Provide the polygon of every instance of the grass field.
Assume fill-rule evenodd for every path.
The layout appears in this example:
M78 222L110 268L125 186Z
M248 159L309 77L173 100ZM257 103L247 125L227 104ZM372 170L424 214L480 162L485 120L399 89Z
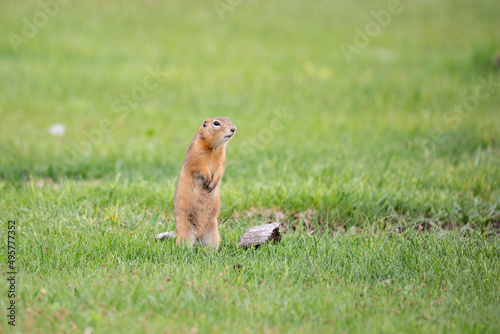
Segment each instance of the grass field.
M500 54L499 1L272 1L70 1L63 3L46 0L47 6L33 1L1 1L0 8L0 205L3 275L8 276L8 220L16 220L16 299L9 298L7 280L2 284L0 333L152 333L423 332L500 332L500 115L500 74L496 59ZM228 146L226 171L221 187L223 201L220 218L221 248L216 254L199 247L185 251L170 241L156 242L153 234L174 229L172 197L184 154L202 119L213 116L229 116L239 130ZM282 243L251 250L238 249L237 243L246 228L278 219L286 224ZM16 301L16 327L8 325L7 308L12 299ZM49 130L56 123L64 124L66 133L53 136Z

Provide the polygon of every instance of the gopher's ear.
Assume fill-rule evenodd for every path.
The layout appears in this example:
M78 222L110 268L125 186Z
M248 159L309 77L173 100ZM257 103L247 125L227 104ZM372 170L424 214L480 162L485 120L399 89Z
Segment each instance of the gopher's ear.
M206 127L208 122L206 121L204 121L203 126L204 127Z

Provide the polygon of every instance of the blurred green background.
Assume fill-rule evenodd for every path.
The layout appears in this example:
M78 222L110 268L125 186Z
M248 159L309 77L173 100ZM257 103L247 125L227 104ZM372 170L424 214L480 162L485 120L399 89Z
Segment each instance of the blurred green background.
M36 206L30 184L39 184L42 197L56 190L43 184L67 185L58 205L74 211L76 193L115 184L121 191L106 195L106 202L138 203L137 209L169 214L176 180L189 143L203 119L213 116L229 116L239 129L228 147L226 173L222 182L223 218L239 217L242 212L269 209L284 212L287 217L310 208L322 222L345 225L373 223L389 216L391 220L418 222L452 221L461 223L498 221L500 148L499 139L500 76L495 57L500 54L500 4L496 1L395 1L397 11L381 24L375 18L393 4L382 1L240 1L71 1L46 8L34 1L1 1L0 22L0 174L3 211L15 212L19 206ZM467 110L462 107L485 85L489 93ZM357 52L346 58L341 48L361 42ZM50 135L50 126L60 123L65 126L65 135ZM369 37L356 36L368 27ZM155 73L156 82L147 81L151 71ZM75 181L81 188L71 190Z

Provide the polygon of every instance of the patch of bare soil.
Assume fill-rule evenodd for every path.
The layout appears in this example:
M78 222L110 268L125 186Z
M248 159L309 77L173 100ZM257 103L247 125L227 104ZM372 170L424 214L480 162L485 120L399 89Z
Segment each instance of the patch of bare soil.
M317 211L313 209L309 209L304 211L293 211L286 213L276 208L270 209L259 209L253 208L253 209L245 211L241 213L237 212L232 216L236 219L247 218L266 221L270 223L275 222L280 222L280 232L286 233L290 231L296 231L300 225L301 230L309 232L311 234L315 232L323 234L325 232L317 226L321 224Z
M450 221L442 221L444 222L437 221L412 225L400 226L396 226L388 230L395 232L403 232L409 229L414 229L420 232L428 232L430 233L442 231L454 231L464 235L468 234L473 231L477 231L480 230L481 234L485 233L490 234L500 234L500 220L494 220L485 225L478 225L473 223L469 224L461 224L456 222Z
M365 228L356 226L348 227L337 221L323 221L316 210L310 209L303 211L294 211L286 212L276 208L270 209L258 209L254 208L243 212L236 212L232 217L236 219L249 218L262 221L273 222L281 222L280 232L285 233L300 230L306 232L310 235L314 233L323 234L324 232L320 225L328 225L331 231L337 231L343 233L351 232L357 235ZM420 232L426 232L433 233L441 231L455 231L464 234L477 230L482 233L493 234L500 234L500 219L496 219L491 221L485 226L474 224L464 224L451 221L430 221L425 223L413 224L400 224L396 218L387 217L381 226L375 226L376 230L400 233L409 229L413 229Z

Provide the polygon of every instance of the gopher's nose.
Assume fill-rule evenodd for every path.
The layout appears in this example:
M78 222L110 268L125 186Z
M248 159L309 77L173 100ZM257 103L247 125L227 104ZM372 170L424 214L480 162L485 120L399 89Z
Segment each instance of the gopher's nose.
M230 129L233 134L235 132L237 128L235 126Z

